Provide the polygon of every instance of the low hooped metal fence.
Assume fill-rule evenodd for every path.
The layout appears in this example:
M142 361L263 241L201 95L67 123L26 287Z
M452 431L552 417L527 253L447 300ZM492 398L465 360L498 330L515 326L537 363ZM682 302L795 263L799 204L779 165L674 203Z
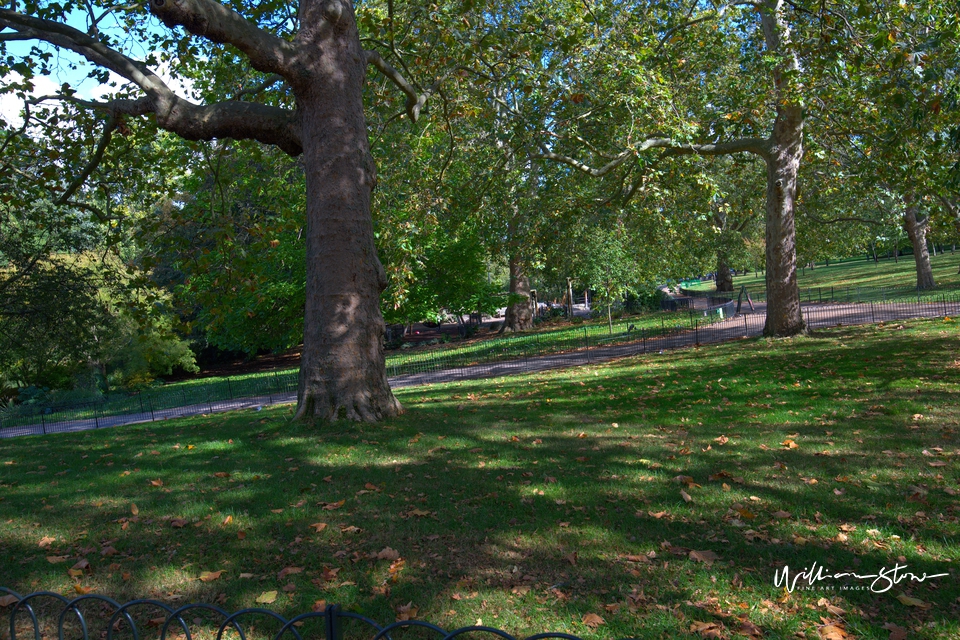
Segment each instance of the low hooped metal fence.
M140 599L122 603L103 595L87 594L71 599L50 591L36 592L22 596L6 588L0 587L0 615L0 630L9 631L9 640L41 640L55 635L61 640L68 638L107 640L155 638L159 640L182 640L236 638L240 640L304 640L315 638L326 640L391 640L407 637L404 632L419 631L416 637L426 637L432 640L448 640L469 634L513 640L521 639L503 630L489 626L477 625L448 630L428 622L411 619L382 624L360 614L347 611L335 604L288 618L267 608L245 608L231 613L215 605L192 603L175 607L155 599ZM528 636L522 640L583 640L578 636L563 632L546 632ZM254 620L264 621L272 627L269 632L259 625L247 624Z
M512 375L594 363L621 357L663 352L673 349L737 340L762 335L765 315L758 313L736 314L736 300L716 306L670 314L671 322L660 317L659 326L633 326L630 319L620 321L611 332L606 325L592 325L564 331L563 336L547 338L544 334L518 334L512 337L486 340L470 350L460 348L407 354L403 360L386 363L391 386L395 388L452 381ZM201 388L208 396L198 391L178 404L176 395L168 395L155 404L149 392L127 399L135 404L128 411L107 415L103 407L75 406L39 414L12 416L0 414L0 437L79 431L230 410L294 402L296 398L297 372L272 373L255 380L226 380ZM868 324L916 318L960 317L960 296L942 296L928 301L802 304L802 314L810 330L844 325Z

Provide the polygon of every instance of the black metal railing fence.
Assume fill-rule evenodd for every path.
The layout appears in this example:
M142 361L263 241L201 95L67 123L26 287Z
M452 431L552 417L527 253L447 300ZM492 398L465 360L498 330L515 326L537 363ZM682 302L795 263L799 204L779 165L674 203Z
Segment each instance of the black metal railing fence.
M740 339L763 334L764 315L748 313L735 315L737 301L732 301L702 310L688 310L674 315L675 324L638 328L624 321L612 332L604 324L586 325L549 338L542 334L521 334L481 341L480 346L407 353L403 360L388 362L386 371L394 388L457 380L483 378L580 365L622 357ZM107 402L47 408L42 412L19 415L0 413L0 437L86 430L294 401L297 387L298 372L291 371L241 379L228 379L167 394L145 391L111 404ZM919 318L960 316L960 295L941 295L928 301L847 304L803 304L803 314L809 329ZM127 413L109 413L125 409Z
M9 589L0 586L0 630L9 631L9 640L39 640L50 637L107 640L126 638L140 640L146 636L164 640L192 640L196 638L237 638L241 640L301 640L320 637L324 640L392 640L408 630L418 630L417 636L447 640L468 634L485 634L506 640L520 640L515 636L499 628L480 625L448 630L428 622L411 619L382 624L363 615L343 610L339 605L333 604L289 618L267 608L245 608L232 613L212 604L192 603L175 607L155 599L142 599L121 603L104 595L86 594L71 599L51 591L37 592L21 596ZM579 636L563 632L547 632L528 636L524 640L544 640L548 639L581 640Z

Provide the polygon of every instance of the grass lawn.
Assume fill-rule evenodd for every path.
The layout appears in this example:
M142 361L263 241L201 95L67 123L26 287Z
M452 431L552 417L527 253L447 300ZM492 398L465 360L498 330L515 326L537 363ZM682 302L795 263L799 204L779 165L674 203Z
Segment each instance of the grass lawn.
M398 393L408 413L381 425L345 425L315 430L291 423L289 406L85 433L0 441L0 584L25 592L48 589L69 595L90 589L122 599L150 596L176 604L202 599L232 610L260 605L290 616L326 600L386 623L403 611L450 629L480 622L520 635L560 630L590 638L756 637L843 637L887 639L900 628L911 638L960 638L960 470L959 323L939 320L835 329L791 340L755 340L526 376L405 389ZM816 563L833 572L874 573L899 563L915 574L950 573L921 583L905 580L882 594L869 591L870 580L824 579L813 590L775 588L775 570L799 571ZM276 601L258 605L255 600L272 591Z
M877 263L860 259L846 261L841 263L833 262L828 266L818 263L814 269L798 269L798 284L801 289L816 287L852 288L863 287L907 288L916 287L916 270L913 255L900 257L898 263L891 259L882 259ZM954 254L947 252L931 258L931 262L934 278L938 285L938 292L950 291L954 292L960 290L960 275L957 270L960 263L960 253ZM756 276L752 273L734 278L734 285L738 290L743 284L751 291L760 291L766 287L763 273ZM709 291L714 288L714 282L704 282L692 288Z

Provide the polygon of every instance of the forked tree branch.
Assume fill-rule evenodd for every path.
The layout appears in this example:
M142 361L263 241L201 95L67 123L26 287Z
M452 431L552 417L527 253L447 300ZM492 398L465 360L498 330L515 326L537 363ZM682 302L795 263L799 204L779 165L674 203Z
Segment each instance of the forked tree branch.
M213 0L150 0L151 11L169 27L182 26L194 35L201 36L217 43L233 45L246 55L255 69L267 73L274 73L286 76L291 73L298 58L299 46L287 41L259 28L235 11Z
M5 9L0 9L0 26L75 52L97 65L110 70L138 86L147 95L139 100L117 100L97 105L113 113L136 115L154 113L159 126L189 140L208 140L224 137L236 139L254 139L266 144L275 145L290 155L296 156L302 152L299 128L295 113L288 110L256 103L228 101L206 105L197 105L177 96L159 76L142 63L132 59L78 30L55 21L32 17ZM191 0L208 4L211 0Z
M54 205L61 206L67 203L73 195L83 184L101 162L107 147L112 137L112 133L120 124L120 118L115 115L111 115L105 124L103 133L90 159L84 168L73 180L67 187L65 191L54 201Z
M702 155L707 156L726 155L744 152L752 153L765 157L769 154L770 143L767 139L753 138L744 138L721 143L696 144L690 143L678 143L669 138L650 137L639 144L620 153L602 167L594 168L572 157L552 152L544 145L540 145L541 153L536 156L565 164L594 177L602 177L617 168L629 158L650 149L664 149L664 157L686 155Z
M416 122L422 108L431 95L431 91L420 93L414 86L410 84L398 70L384 60L376 50L365 50L366 62L377 69L407 95L405 107L408 116L412 122Z

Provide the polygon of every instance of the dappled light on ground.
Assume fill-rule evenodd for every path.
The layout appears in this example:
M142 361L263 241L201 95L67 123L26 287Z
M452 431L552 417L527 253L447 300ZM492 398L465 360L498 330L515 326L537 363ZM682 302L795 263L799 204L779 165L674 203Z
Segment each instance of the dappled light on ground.
M449 628L482 622L521 635L554 629L589 637L673 637L712 625L727 636L757 628L770 638L815 633L830 622L851 634L886 638L893 623L924 639L958 634L958 450L960 351L955 323L920 321L882 327L841 328L791 340L745 342L513 378L468 381L400 391L407 415L381 424L309 428L289 423L289 408L221 415L92 433L20 439L0 447L0 566L6 585L24 591L94 589L120 599L148 596L171 602L211 601L230 609L262 605L287 615L309 610L321 599L390 623L409 604L421 618ZM950 573L923 583L906 581L884 593L847 589L857 580L822 581L815 590L787 592L774 586L774 571L822 565L833 571L875 572L898 562L917 574ZM275 591L271 604L257 601Z

